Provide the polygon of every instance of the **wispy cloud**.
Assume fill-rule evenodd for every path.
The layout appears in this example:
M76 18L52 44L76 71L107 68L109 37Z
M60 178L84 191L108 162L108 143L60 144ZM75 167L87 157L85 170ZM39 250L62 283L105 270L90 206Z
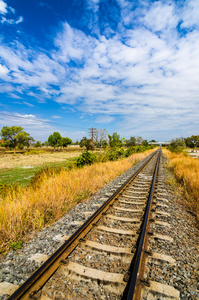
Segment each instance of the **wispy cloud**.
M39 118L35 115L31 114L22 114L17 112L13 112L12 115L9 112L5 111L1 111L0 118L0 125L1 127L6 126L20 126L33 137L34 137L35 140L39 140L43 142L47 139L49 135L56 131L60 132L61 136L66 137L70 137L74 142L78 139L79 141L83 136L87 135L87 131L70 130L70 131L63 128L61 130L59 126L49 124L47 123L51 121L43 118Z
M16 13L15 9L9 6L9 8L7 5L5 1L1 0L0 1L0 14L5 15L9 13L14 17L15 17L15 19L11 18L10 18L3 16L2 17L0 21L0 23L5 24L9 24L13 25L14 24L16 25L22 22L23 22L23 17L21 16L18 17L18 19L16 19L15 14Z
M62 117L61 116L53 115L52 118L57 119L61 119Z
M23 17L20 17L16 20L12 19L8 19L4 17L2 17L1 21L2 25L3 23L12 24L18 24L22 22L23 22Z
M115 118L107 115L108 116L98 116L96 120L96 123L107 124L112 122Z
M2 111L3 114L0 115L0 123L1 127L6 126L21 126L26 131L33 137L37 140L43 141L47 138L45 137L48 136L53 132L58 130L56 127L51 125L47 123L49 120L45 119L38 118L38 117L32 114L22 114L17 112L13 112L12 115L8 112L6 111Z
M23 104L24 104L30 107L34 107L34 105L28 102L24 101L23 100Z

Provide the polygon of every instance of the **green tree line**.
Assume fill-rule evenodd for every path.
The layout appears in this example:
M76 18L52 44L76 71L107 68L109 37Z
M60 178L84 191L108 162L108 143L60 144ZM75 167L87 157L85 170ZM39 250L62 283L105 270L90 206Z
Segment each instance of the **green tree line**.
M62 137L59 132L55 132L49 136L47 141L43 143L39 141L35 141L33 137L28 133L20 126L4 126L0 132L1 140L0 145L7 148L12 149L16 152L16 149L22 149L25 147L35 146L33 147L51 146L55 149L67 148L67 146L72 144L72 140L68 137ZM78 143L78 141L74 144L79 144L81 148L85 148L87 151L92 150L92 151L96 148L102 148L106 149L108 147L111 149L119 149L123 147L127 147L127 148L139 146L147 147L150 142L155 142L155 140L148 141L143 139L139 136L137 137L133 136L129 139L121 138L119 134L115 132L111 135L104 129L100 130L96 130L95 135L91 138L83 137ZM184 147L189 147L197 151L197 147L199 147L199 135L193 135L186 138L177 138L172 140L169 149L172 151L181 151Z

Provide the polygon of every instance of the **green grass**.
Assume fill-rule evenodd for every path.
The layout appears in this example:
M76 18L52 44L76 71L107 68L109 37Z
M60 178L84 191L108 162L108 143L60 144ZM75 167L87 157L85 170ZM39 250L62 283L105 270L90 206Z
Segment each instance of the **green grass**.
M26 186L30 181L33 176L39 171L43 168L48 167L67 167L67 165L76 160L74 159L76 158L68 158L68 159L62 162L57 163L53 162L46 163L39 166L33 166L30 168L22 167L18 167L10 169L1 169L0 172L0 181L7 184L17 184L21 186Z

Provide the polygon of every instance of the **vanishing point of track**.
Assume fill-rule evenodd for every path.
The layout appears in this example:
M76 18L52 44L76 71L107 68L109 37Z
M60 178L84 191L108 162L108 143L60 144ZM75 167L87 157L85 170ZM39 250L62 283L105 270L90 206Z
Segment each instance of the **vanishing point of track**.
M150 235L150 225L152 221L152 215L153 211L152 206L158 175L159 164L162 153L160 149L152 154L147 161L94 213L43 265L23 284L7 299L66 299L73 297L72 299L83 299L81 291L85 286L86 281L89 286L94 285L94 291L99 284L102 291L101 299L140 299L144 280L144 266L146 259L148 239ZM74 289L75 283L78 287L78 293L74 296L69 296L71 290L70 286ZM52 286L55 293L52 295ZM100 265L99 261L104 261Z

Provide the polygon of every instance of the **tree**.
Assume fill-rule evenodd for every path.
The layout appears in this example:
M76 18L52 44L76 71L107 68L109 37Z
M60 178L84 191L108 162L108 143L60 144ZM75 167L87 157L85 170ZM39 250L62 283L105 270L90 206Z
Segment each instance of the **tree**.
M155 140L153 139L148 142L150 143L158 142Z
M136 142L136 138L134 137L130 137L130 139L125 141L127 142L126 143L127 147L135 146Z
M97 130L96 135L96 140L98 143L100 150L102 146L103 148L103 143L105 146L105 141L107 145L108 135L107 137L108 131L107 133L106 129L99 129L101 130Z
M171 144L170 142L169 150L173 152L180 152L184 149L185 145L184 139L182 138L175 138L177 139L172 139Z
M61 142L62 138L59 132L55 132L49 136L48 140L48 144L53 147L54 147L54 151L55 151L55 147L59 147L61 146Z
M121 138L123 139L120 139L120 135L118 134L116 133L118 132L114 132L112 136L108 134L109 142L110 147L113 148L121 147L123 144L123 140L125 139Z
M101 143L101 147L102 145L103 149L106 149L108 145L107 141L106 140L102 140Z
M185 139L185 143L187 147L194 148L192 149L196 148L196 152L197 152L197 148L199 145L199 135L192 135L192 136Z
M42 147L42 145L40 141L37 141L34 145L34 147L38 148L41 147Z
M86 147L86 150L92 150L93 152L94 148L94 144L92 140L90 139L85 138L87 137L83 137L80 141L80 147L83 148L81 147Z
M74 144L75 145L79 145L79 143L78 138Z
M3 142L3 146L6 147L13 149L14 149L14 155L16 152L16 148L23 149L24 146L29 146L31 141L35 141L34 140L27 132L25 132L21 126L15 126L7 127L9 126L4 126L1 130L1 135Z
M143 141L142 137L138 136L136 139L136 143L137 145L141 145Z
M148 141L147 140L143 140L142 143L143 146L147 147L148 145Z
M44 144L44 146L48 147L49 145L48 141L46 141L42 144Z
M63 148L64 146L64 148L71 144L72 144L72 140L70 138L66 137L62 137L61 140L61 144Z

